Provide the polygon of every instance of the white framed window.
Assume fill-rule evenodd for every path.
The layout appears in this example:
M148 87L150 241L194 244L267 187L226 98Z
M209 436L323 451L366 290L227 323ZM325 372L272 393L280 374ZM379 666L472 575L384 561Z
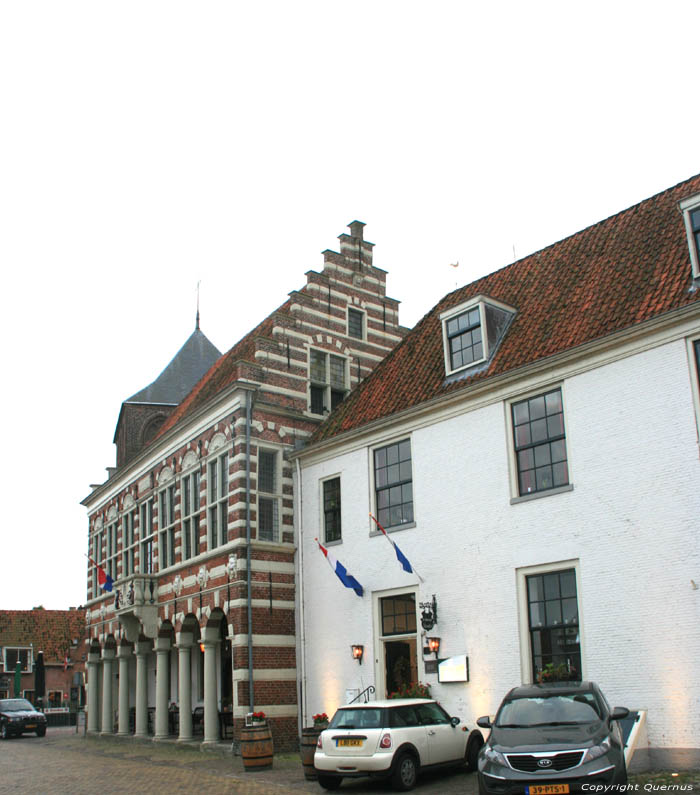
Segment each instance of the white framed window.
M281 474L279 470L280 454L275 450L258 448L257 475L258 508L257 519L257 532L259 540L276 542L280 541L280 530Z
M503 337L515 313L514 309L493 299L481 295L441 313L440 318L442 326L445 371L448 376L482 363L492 355Z
M122 576L127 577L135 572L136 553L138 545L136 533L136 523L137 509L132 509L123 514L122 521Z
M349 337L362 340L365 338L365 312L353 307L348 307L347 314L347 333Z
M208 541L209 549L213 549L228 542L228 500L229 478L229 457L227 452L212 459L208 463L207 501L208 507Z
M154 545L155 541L154 518L154 498L151 497L140 504L140 509L139 531L140 541L139 566L140 573L145 574L152 574L154 571Z
M309 409L312 414L325 415L334 409L346 396L348 389L348 363L345 357L311 348L309 352L309 376L310 380Z
M107 575L111 577L113 581L117 581L118 539L118 526L117 521L109 523L106 529L106 545L104 566L103 567Z
M505 402L509 447L509 465L511 476L511 504L572 490L569 454L566 437L564 396L562 386L553 386L547 389L523 395Z
M696 279L700 279L700 195L696 195L688 198L680 202L679 206L683 214L687 237L692 269L692 276Z
M341 480L340 476L334 476L321 481L321 500L323 519L322 525L324 529L324 543L338 542L342 540L341 504Z
M201 513L200 504L200 471L198 467L182 477L181 486L182 541L182 556L184 560L189 559L199 554Z
M101 565L102 559L102 534L99 529L94 532L92 539L92 560L97 564ZM92 590L92 597L95 598L99 597L100 591L98 581L97 567L91 564L92 576L91 580Z
M580 591L579 561L575 559L520 568L516 570L516 577L520 638L522 681L535 683L541 671L549 666L558 669L561 675L580 680L585 678L583 650L582 624L579 599Z
M412 473L412 455L410 438L404 438L372 449L372 466L375 514L379 523L386 529L414 523L414 511Z
M700 338L687 340L691 382L691 388L695 411L698 441L700 444Z
M4 671L7 673L13 673L16 667L17 661L20 660L21 670L24 673L31 673L33 669L33 649L30 647L5 647L3 651L3 657Z
M158 520L159 526L159 546L158 550L159 560L159 571L175 564L175 484L171 483L159 492Z

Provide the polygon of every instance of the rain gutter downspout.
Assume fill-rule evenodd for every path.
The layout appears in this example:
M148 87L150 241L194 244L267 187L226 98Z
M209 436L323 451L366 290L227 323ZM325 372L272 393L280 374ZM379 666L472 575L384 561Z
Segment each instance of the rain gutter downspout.
M304 544L303 531L303 499L300 459L296 457L297 483L297 494L295 494L295 503L298 507L297 511L298 545L297 568L297 577L299 601L299 636L300 652L299 656L300 662L300 694L301 718L300 730L304 727L307 713L306 702L307 697L306 690L305 651L305 618L304 614L303 557Z
M248 656L249 704L250 713L254 711L253 653L252 612L252 559L251 536L251 510L250 506L251 490L250 466L252 397L250 391L246 391L246 541L247 571L247 602Z

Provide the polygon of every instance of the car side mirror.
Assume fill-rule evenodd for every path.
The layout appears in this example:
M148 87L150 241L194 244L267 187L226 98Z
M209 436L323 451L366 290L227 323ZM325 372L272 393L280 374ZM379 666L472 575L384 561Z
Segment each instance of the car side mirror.
M492 725L489 716L483 716L478 718L476 722L479 727L486 729L491 728Z
M450 719L450 722L453 727L456 727L461 721L459 717L455 716Z
M614 707L609 717L609 722L625 719L629 714L629 709L622 707Z

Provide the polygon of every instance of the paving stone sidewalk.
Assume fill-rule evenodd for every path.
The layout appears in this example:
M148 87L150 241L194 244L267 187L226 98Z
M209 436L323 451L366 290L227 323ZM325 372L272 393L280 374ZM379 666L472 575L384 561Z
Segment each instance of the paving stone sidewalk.
M19 791L29 795L85 795L140 792L157 793L248 793L252 795L282 795L286 793L325 793L317 783L305 781L299 756L292 754L276 755L272 768L251 773L244 770L241 758L230 755L225 745L214 751L201 751L198 746L184 747L169 743L157 743L112 737L86 737L76 734L74 729L50 729L45 738L25 736L0 743L0 794L15 795ZM416 792L422 795L476 795L476 776L462 771L447 771L422 777ZM392 791L389 783L358 779L344 781L340 791L362 795L389 795Z

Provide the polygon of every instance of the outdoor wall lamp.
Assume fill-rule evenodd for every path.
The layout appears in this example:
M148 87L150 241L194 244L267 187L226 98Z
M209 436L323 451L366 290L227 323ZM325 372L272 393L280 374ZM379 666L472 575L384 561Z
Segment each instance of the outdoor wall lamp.
M200 642L199 647L202 654L204 653L204 643L202 642Z
M428 637L427 640L429 651L435 654L436 659L437 659L440 647L441 639L438 637Z
M362 664L362 660L364 652L364 646L360 644L353 644L351 647L352 651L352 655L353 659L357 660L360 665Z

